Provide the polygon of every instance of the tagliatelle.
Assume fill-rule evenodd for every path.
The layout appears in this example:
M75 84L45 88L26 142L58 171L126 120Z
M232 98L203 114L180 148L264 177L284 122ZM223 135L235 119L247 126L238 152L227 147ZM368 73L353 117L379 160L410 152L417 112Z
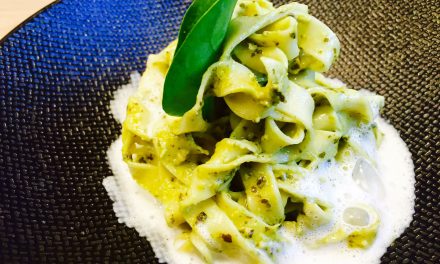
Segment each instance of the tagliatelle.
M295 3L274 8L269 1L239 1L232 20L221 59L210 67L204 75L195 106L182 117L168 116L161 108L163 83L176 46L175 41L159 54L150 56L143 81L136 95L132 97L127 108L127 117L123 126L123 156L130 168L133 178L159 200L165 208L167 224L177 227L185 223L191 228L188 240L208 262L212 260L212 251L232 255L239 251L258 263L272 263L274 254L283 238L278 231L281 226L294 225L294 232L302 236L307 229L312 230L327 223L332 216L327 209L333 205L296 192L295 181L324 161L335 158L347 145L356 151L356 143L351 143L348 132L352 127L367 126L375 136L374 120L383 104L383 97L358 92L319 73L327 71L339 54L339 42L335 34L324 24L309 14L306 6ZM204 99L214 97L224 106L214 120L207 121L203 116ZM340 240L346 239L355 247L367 247L371 241L362 236L362 229L349 234L337 232ZM370 239L377 228L377 224L366 228ZM289 214L297 215L295 219L285 218ZM320 244L330 243L328 239L321 239Z

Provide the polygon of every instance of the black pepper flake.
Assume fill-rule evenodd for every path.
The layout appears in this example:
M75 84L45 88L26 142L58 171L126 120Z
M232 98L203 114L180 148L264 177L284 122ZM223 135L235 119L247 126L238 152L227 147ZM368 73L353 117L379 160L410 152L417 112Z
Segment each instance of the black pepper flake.
M280 97L280 101L283 102L287 101L286 100L284 95L280 92L279 97Z
M251 187L251 192L256 193L257 192L257 188L254 186Z
M255 57L257 55L262 54L263 51L261 49L257 48L256 50L251 53L251 57Z
M202 223L206 221L207 217L207 216L205 212L201 212L197 217L197 223Z
M222 234L222 238L225 242L230 243L232 243L232 236L229 234Z
M291 38L294 39L296 38L296 35L293 31L290 35Z
M248 237L251 238L252 238L253 234L254 234L254 230L252 229L251 229L248 234Z
M261 188L264 186L266 181L264 176L260 176L257 181L257 186Z
M261 202L261 203L265 204L267 208L270 208L271 206L270 202L266 199L262 199Z

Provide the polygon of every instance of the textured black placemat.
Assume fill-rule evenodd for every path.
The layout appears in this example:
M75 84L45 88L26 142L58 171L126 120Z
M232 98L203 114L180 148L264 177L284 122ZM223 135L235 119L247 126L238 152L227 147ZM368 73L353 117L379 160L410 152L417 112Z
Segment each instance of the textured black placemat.
M108 0L94 1L69 1L65 0L48 9L8 38L0 47L0 263L140 263L157 263L147 241L137 235L136 231L118 223L112 208L112 203L102 185L102 180L111 174L106 158L106 149L117 138L120 128L109 112L109 103L117 87L128 82L130 72L144 70L147 55L158 51L177 36L179 22L189 1ZM439 134L440 4L438 0L394 1L361 1L307 0L312 14L327 23L339 36L342 44L342 55L331 73L354 87L371 89L386 97L384 114L399 131L412 152L416 170L416 212L411 226L388 250L381 260L385 263L440 263L439 200L440 191L439 176L440 151Z

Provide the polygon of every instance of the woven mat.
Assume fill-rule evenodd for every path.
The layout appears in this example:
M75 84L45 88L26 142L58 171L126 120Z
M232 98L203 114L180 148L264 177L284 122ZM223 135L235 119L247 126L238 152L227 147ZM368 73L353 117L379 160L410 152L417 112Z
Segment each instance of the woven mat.
M109 112L109 103L118 87L128 82L130 72L144 70L148 54L158 51L177 36L179 22L189 1L142 0L122 1L105 0L97 1L73 1L65 0L45 11L8 38L0 47L0 263L157 263L148 242L137 235L136 231L118 223L112 208L112 203L101 183L104 178L112 174L106 161L106 149L117 138L120 128ZM439 201L440 189L438 173L440 160L439 125L440 34L439 27L440 2L436 0L392 1L329 0L306 0L313 14L328 24L339 36L342 43L342 56L331 73L354 87L371 89L386 97L384 115L399 131L412 152L416 170L416 212L411 226L388 250L382 259L382 263L440 263Z

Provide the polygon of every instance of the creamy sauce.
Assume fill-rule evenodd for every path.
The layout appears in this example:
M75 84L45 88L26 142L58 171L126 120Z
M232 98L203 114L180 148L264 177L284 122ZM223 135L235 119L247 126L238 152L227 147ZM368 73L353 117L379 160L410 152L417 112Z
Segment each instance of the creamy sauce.
M333 218L332 223L316 230L300 238L294 237L286 230L281 230L289 239L281 253L277 257L277 263L327 263L330 258L332 263L379 263L388 246L409 226L414 211L415 187L414 169L409 150L395 129L380 117L377 121L378 129L385 134L380 148L376 151L371 136L360 129L351 131L352 138L374 158L369 161L357 156L347 156L342 164L332 160L322 164L314 171L304 177L298 184L300 192L323 200L332 205ZM131 176L127 165L123 162L121 152L122 142L120 137L110 147L107 153L109 163L114 175L104 179L103 184L114 203L113 207L119 222L136 229L140 235L148 239L160 262L186 264L184 263L204 263L197 254L179 251L182 242L178 238L180 231L167 226L161 205L149 193L138 186ZM376 211L380 220L380 224L375 242L371 247L365 250L347 248L345 241L316 248L314 242L336 228L351 230L353 226L345 222L356 221L362 223L362 219L347 220L351 211L364 206L370 206ZM129 96L135 92L140 78L140 74L133 74L131 84L122 87L115 95L115 99L111 104L112 113L117 121L122 122L125 116L125 108ZM232 263L227 260L220 260L216 263ZM371 221L375 217L370 216L366 221Z

